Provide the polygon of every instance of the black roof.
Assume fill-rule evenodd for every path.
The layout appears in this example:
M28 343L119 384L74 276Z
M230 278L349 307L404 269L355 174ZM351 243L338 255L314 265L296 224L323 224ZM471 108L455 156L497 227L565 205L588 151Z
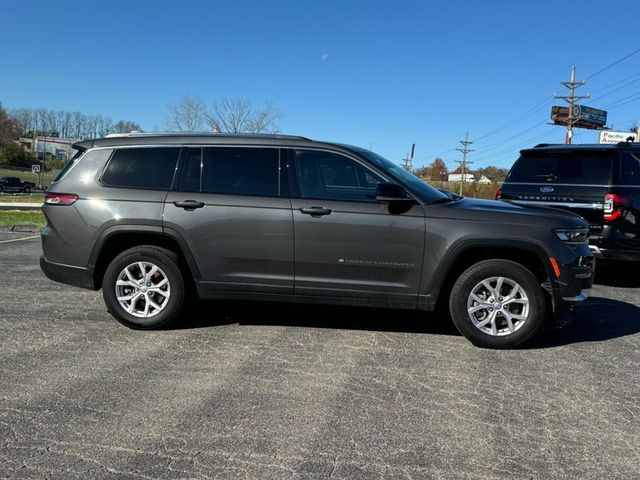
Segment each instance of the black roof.
M531 154L549 151L596 151L594 150L603 151L610 151L627 148L629 149L640 148L640 143L636 142L622 142L615 144L541 144L534 146L536 147L521 150L521 153L526 154Z

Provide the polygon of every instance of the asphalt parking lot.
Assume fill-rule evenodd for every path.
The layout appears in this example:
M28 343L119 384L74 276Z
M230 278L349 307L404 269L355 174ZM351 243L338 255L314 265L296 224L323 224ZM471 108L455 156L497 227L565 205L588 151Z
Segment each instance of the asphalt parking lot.
M640 478L640 277L637 266L625 264L603 268L577 321L560 332L547 333L527 348L513 351L478 350L456 333L450 323L436 315L363 309L210 302L198 305L178 329L153 332L135 332L119 325L107 314L100 294L50 282L39 272L39 240L30 234L0 233L0 478L75 479L100 478L291 479L379 479L484 478L491 479Z

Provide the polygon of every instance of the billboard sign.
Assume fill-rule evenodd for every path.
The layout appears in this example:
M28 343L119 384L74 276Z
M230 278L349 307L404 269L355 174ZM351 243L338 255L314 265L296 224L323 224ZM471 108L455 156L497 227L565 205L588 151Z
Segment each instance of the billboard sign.
M621 142L625 142L629 141L636 142L638 141L638 135L633 132L607 131L601 131L599 135L599 144L616 144Z
M606 124L607 116L607 112L606 111L584 106L576 105L573 108L574 126L578 128L597 129L603 129ZM551 119L556 125L567 125L569 114L569 108L561 106L552 106Z

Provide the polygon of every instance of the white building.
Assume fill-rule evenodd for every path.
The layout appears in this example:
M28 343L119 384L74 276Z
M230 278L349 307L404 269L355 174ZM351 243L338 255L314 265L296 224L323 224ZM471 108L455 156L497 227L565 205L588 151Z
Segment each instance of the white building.
M471 183L475 183L475 180L474 175L470 173L465 173L467 174L449 174L448 177L448 181L451 182L460 182Z

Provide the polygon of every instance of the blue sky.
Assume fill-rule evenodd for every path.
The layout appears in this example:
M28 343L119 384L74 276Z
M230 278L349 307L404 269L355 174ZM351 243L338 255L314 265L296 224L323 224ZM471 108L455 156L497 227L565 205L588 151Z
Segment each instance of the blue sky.
M559 81L568 80L571 63L576 63L578 79L586 78L640 47L640 10L635 2L469 1L229 1L59 1L4 0L0 9L0 100L6 108L35 107L80 111L139 122L145 130L164 129L167 105L185 95L198 95L209 104L222 97L247 97L258 106L270 101L286 114L279 124L283 132L369 147L397 163L416 142L416 164L430 163L438 153L452 166L459 153L453 150L468 129L476 151L470 157L478 166L495 165L510 166L519 149L541 142L563 142L565 130L547 125L553 93L564 93ZM640 119L640 81L640 52L589 79L579 93L591 92L595 101L584 103L609 110L609 124L625 130ZM597 141L593 131L578 130L577 143Z

